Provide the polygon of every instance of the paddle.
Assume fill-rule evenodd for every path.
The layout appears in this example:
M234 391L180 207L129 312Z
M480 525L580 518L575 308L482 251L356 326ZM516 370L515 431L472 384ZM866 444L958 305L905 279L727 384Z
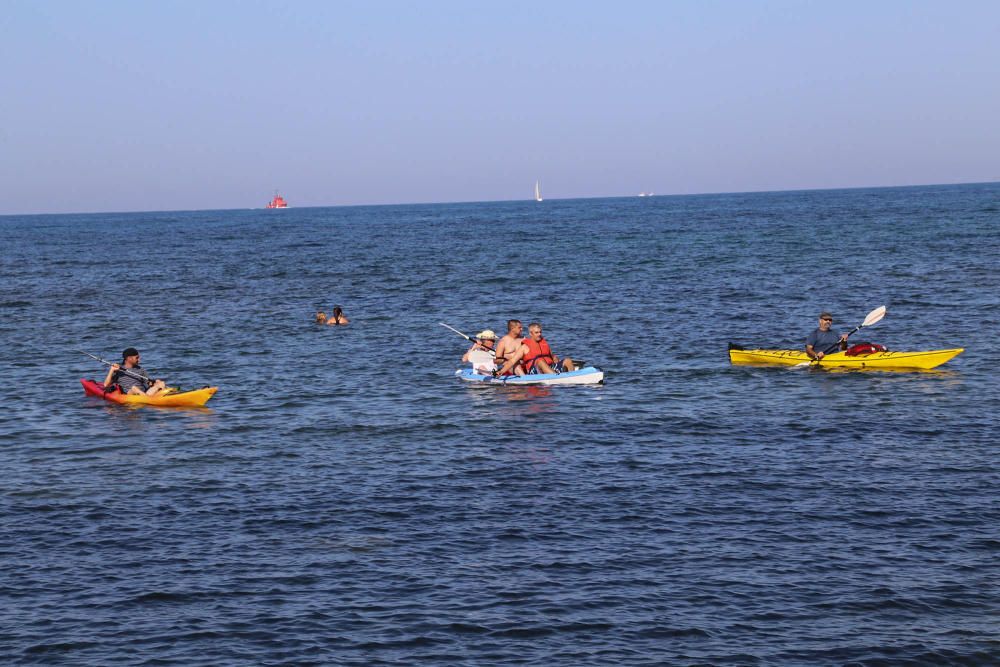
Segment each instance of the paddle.
M125 374L144 383L151 382L150 378L137 373L131 372L127 369L119 365L118 372ZM77 350L77 351L110 367L113 363L82 350ZM165 387L163 393L170 393L177 392L178 389L171 387Z
M871 326L882 320L886 314L886 306L883 305L875 309L868 314L862 323L847 333L845 340L862 328ZM799 367L808 366L814 363L819 364L822 359L815 359L807 362L803 362L793 367ZM838 342L823 351L824 356L837 348L840 344L839 340Z
M452 327L442 322L439 322L440 325L445 327L459 335L469 341L475 343L479 343L479 340L471 337ZM488 353L494 357L496 356L495 351L491 349L483 347Z
M849 337L862 328L865 327L871 326L883 319L886 314L886 306L883 305L870 312L862 323L850 331L846 336ZM835 349L839 346L839 342L824 351L824 355Z

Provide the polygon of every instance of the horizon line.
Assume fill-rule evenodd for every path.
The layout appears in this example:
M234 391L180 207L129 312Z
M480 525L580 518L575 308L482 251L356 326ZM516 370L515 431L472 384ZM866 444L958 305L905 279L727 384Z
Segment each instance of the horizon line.
M724 191L710 191L687 193L646 194L643 198L658 197L694 197L714 195L769 194L805 192L885 189L897 189L927 187L944 187L964 185L987 185L1000 183L1000 176L994 180L982 181L962 181L943 183L915 183L899 185L881 185L802 188ZM0 218L11 217L73 215L102 215L174 213L229 211L270 210L264 206L252 207L189 209L102 210L92 211L16 213L0 213ZM336 204L301 206L288 206L289 209L355 208L408 206L422 206L526 202L545 203L536 201L532 198L514 199L437 201L422 201L390 203ZM546 197L544 201L572 201L596 199L624 199L639 198L638 193L628 195L608 195L560 198L556 197Z

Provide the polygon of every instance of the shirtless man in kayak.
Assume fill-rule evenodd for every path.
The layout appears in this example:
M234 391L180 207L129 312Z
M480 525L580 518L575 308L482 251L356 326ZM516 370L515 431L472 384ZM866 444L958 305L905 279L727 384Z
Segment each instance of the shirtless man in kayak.
M496 346L496 355L495 364L502 370L497 374L502 375L524 375L525 371L520 364L511 364L508 368L507 362L509 358L517 354L522 346L522 336L523 326L520 320L513 319L507 321L508 333L500 339Z
M847 349L847 342L848 334L843 334L839 336L831 330L833 318L829 312L822 312L819 317L819 327L809 334L805 342L805 351L810 358L818 361L824 357L827 352Z
M521 346L512 356L508 355L504 364L499 371L499 375L509 374L510 370L516 365L522 369L522 373L535 374L552 374L567 371L572 371L575 367L571 359L567 358L561 359L553 353L547 341L542 334L542 327L540 323L534 322L529 325L529 337L523 340Z
M166 390L165 383L161 380L151 380L146 372L139 365L140 353L134 348L128 348L122 352L123 360L121 364L112 364L104 381L105 388L117 383L121 387L122 393L136 395L158 396ZM123 368L129 372L122 372Z

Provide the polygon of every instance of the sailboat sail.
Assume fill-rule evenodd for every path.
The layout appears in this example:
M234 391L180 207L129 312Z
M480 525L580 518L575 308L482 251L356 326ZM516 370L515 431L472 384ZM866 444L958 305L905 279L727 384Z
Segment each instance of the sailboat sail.
M543 201L543 200L540 193L540 186L538 181L536 179L535 190L535 201L539 202Z

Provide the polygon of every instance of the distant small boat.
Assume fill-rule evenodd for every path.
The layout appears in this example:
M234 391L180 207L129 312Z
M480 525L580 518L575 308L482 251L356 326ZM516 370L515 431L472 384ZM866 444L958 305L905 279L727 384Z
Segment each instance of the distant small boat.
M645 192L642 192L637 195L640 197L650 197L654 195L654 193L650 192L649 193Z
M540 193L540 183L536 180L534 195L536 202L542 202L543 200Z
M276 193L272 200L265 207L269 209L284 208L288 208L288 205L286 201L283 197Z

